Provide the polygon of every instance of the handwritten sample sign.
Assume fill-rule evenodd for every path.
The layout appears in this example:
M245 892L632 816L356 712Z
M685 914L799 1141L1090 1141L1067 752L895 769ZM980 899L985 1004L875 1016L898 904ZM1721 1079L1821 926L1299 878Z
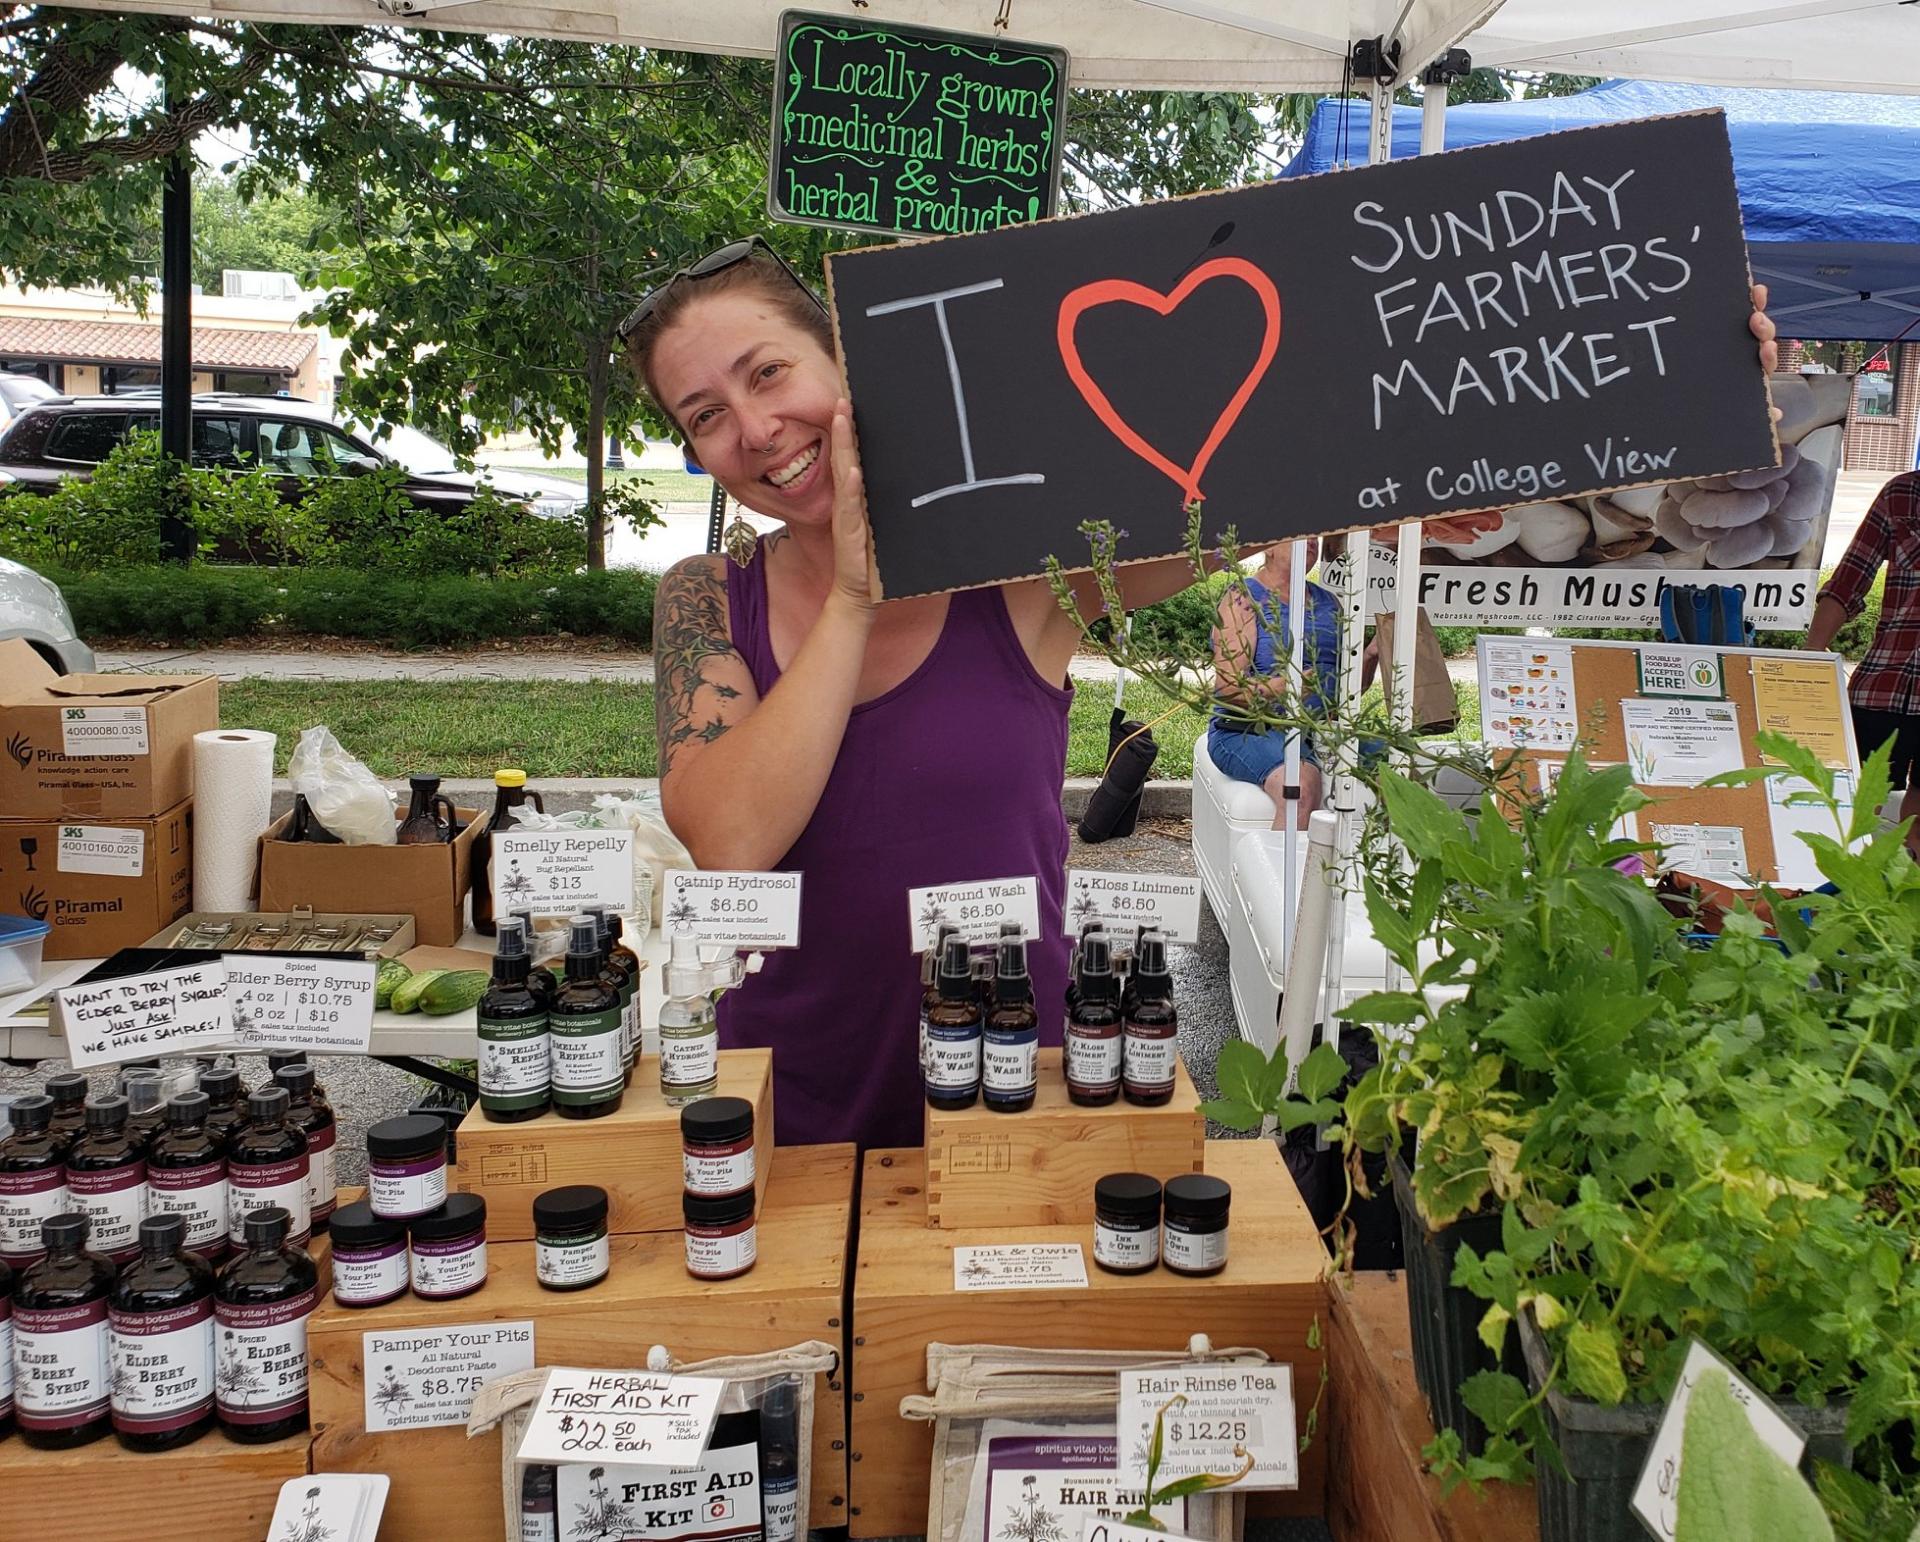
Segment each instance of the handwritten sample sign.
M371 1033L376 965L369 961L323 957L254 959L236 954L226 960L235 1042L241 1048L251 1050L300 1050L324 1054L367 1053Z
M611 1462L653 1467L687 1467L698 1462L705 1448L725 1385L723 1380L675 1376L667 1373L552 1369L518 1451L518 1460L541 1462Z
M501 832L494 833L491 869L496 911L503 914L516 909L531 909L536 916L565 915L594 904L624 914L634 910L633 829L610 829Z
M480 1389L491 1379L534 1367L534 1322L524 1321L487 1322L363 1334L363 1363L365 1367L365 1429L370 1433L465 1424Z
M689 927L702 943L749 948L792 947L800 944L800 902L802 877L801 873L733 872L671 870L666 874L665 921L669 929Z
M1122 1482L1146 1484L1146 1457L1156 1417L1165 1409L1163 1452L1156 1483L1209 1474L1237 1473L1251 1455L1255 1466L1237 1486L1246 1489L1286 1489L1298 1486L1298 1442L1291 1366L1283 1365L1237 1366L1197 1365L1120 1371L1119 1432Z
M787 11L781 17L768 203L774 219L919 236L975 233L1046 218L1054 213L1068 85L1068 58L1064 51L995 37L953 33L856 17Z
M83 1069L230 1043L233 1035L225 966L216 960L196 966L66 987L54 995L71 1065Z
M920 952L931 946L942 924L954 926L969 943L996 940L1003 923L1018 923L1030 940L1039 936L1038 884L1032 876L1012 879L974 881L908 890L908 900L913 951Z
M941 241L832 254L827 265L847 383L855 406L878 568L889 598L1039 575L1051 553L1070 568L1089 565L1080 523L1093 511L1122 531L1121 561L1181 551L1189 500L1203 498L1209 539L1233 524L1244 544L1775 465L1779 459L1754 342L1744 241L1723 115L1715 111L1612 125Z
M1075 868L1068 873L1069 886L1064 918L1066 936L1077 937L1084 926L1100 920L1110 932L1123 932L1130 936L1141 926L1157 928L1169 942L1192 944L1199 942L1200 886L1199 879L1163 873L1133 872L1101 872Z

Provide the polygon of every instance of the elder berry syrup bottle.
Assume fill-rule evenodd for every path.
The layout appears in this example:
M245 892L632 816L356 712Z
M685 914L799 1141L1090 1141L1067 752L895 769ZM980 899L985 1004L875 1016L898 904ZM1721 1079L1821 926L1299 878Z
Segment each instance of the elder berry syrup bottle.
M318 1303L318 1274L308 1253L287 1243L292 1219L283 1207L273 1206L252 1211L243 1222L243 1250L218 1271L215 1290L216 1349L215 1390L217 1418L228 1438L241 1443L268 1443L305 1431L309 1424L307 1337L308 1319Z

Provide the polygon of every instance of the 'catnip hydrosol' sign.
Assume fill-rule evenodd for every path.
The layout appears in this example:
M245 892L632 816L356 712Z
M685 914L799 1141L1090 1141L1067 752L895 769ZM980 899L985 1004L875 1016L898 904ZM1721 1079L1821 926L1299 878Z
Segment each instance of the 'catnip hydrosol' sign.
M827 265L847 381L854 404L879 571L889 598L1039 575L1052 553L1070 568L1089 565L1080 521L1102 517L1122 531L1121 561L1180 551L1189 500L1203 498L1209 538L1234 525L1245 544L1460 511L1497 508L1773 465L1779 460L1749 317L1748 269L1724 118L1716 111L1599 127L967 237L832 254Z
M1045 219L1054 212L1068 81L1068 56L1060 49L847 17L788 11L781 18L768 201L774 219L919 236L967 234Z

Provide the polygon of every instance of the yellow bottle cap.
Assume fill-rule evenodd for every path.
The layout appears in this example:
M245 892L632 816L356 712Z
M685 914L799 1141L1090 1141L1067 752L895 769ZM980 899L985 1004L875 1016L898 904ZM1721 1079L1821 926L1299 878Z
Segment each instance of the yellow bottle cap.
M494 781L498 787L521 787L525 785L527 778L524 770L516 769L500 769L495 772Z

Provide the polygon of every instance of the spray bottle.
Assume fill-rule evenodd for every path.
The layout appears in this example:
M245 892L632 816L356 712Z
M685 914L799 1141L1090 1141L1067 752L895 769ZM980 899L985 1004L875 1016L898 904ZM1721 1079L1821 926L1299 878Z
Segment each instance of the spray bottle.
M714 998L717 992L739 987L747 974L759 970L759 955L743 959L732 952L709 964L701 960L697 936L689 929L675 929L670 940L670 956L664 972L664 998L659 1014L661 1091L669 1106L679 1107L714 1094L718 1085L718 1033Z

